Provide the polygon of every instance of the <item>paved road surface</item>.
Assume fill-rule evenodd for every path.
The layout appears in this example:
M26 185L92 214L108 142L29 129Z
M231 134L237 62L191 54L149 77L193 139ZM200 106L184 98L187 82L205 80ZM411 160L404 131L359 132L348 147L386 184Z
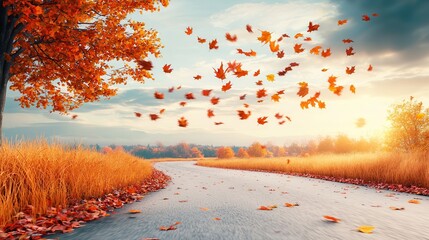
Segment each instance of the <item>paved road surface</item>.
M400 194L387 191L378 192L374 189L313 179L276 174L208 168L195 166L193 162L171 162L169 163L159 163L155 166L170 175L173 179L167 188L147 196L142 201L119 209L109 217L89 223L84 228L76 229L73 233L54 236L62 239L97 240L123 239L142 240L146 238L173 239L239 239L326 240L339 239L343 240L374 239L422 240L429 239L429 198L407 194ZM361 225L371 225L376 227L373 234L363 234L354 230ZM159 231L159 227L174 224L177 220L181 222L174 231ZM323 220L323 215L331 215L341 219L341 223L330 223ZM276 209L269 211L255 210L261 205L279 205ZM289 209L283 206L284 202L297 203L300 205ZM408 200L418 197L422 204L409 204ZM134 215L126 213L131 209L140 209L142 213ZM389 206L404 207L404 211L392 211ZM213 220L218 217L222 220Z

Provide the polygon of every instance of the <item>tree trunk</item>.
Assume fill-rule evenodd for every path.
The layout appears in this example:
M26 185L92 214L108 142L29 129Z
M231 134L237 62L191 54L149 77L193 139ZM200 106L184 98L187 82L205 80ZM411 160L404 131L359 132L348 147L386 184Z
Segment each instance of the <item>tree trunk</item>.
M3 116L6 100L7 87L10 76L10 69L15 59L18 55L22 53L23 49L21 48L15 50L13 45L15 37L24 29L24 25L21 23L17 23L20 16L14 15L8 15L8 10L10 9L10 5L6 7L3 6L3 0L0 0L0 147L2 143L2 130Z

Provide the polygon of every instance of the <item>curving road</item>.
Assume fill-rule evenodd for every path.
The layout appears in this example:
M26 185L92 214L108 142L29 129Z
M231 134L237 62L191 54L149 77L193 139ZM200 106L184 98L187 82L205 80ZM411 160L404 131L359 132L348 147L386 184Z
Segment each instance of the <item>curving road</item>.
M171 162L167 163L157 163L156 167L170 175L173 180L166 189L148 195L141 201L117 210L109 217L89 223L84 227L67 234L52 236L50 238L89 240L115 240L119 239L142 240L146 238L173 239L247 239L318 240L377 239L420 240L429 239L429 198L414 195L382 191L352 185L277 174L208 168L195 166L193 162ZM371 225L376 227L372 234L359 233L355 229L361 225ZM160 231L158 227L171 225L178 221L181 222L174 231ZM331 223L323 220L323 215L331 215L341 219L341 223ZM269 211L255 210L261 205L279 205L276 209ZM298 203L299 206L288 208L283 206L285 202ZM126 213L131 209L140 209L142 213L134 215ZM420 204L409 204L408 199L419 198ZM406 208L401 211L390 210L390 206Z

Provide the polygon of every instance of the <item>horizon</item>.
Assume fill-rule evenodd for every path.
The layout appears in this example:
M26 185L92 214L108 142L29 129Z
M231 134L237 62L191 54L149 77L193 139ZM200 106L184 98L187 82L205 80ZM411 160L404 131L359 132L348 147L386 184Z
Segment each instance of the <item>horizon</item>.
M195 0L171 2L169 7L153 13L133 14L130 19L145 22L147 27L156 29L165 48L161 50L162 58L148 57L154 64L153 72L155 80L148 80L143 84L130 81L126 86L119 86L118 95L110 99L86 104L66 116L39 109L21 109L14 99L18 96L16 92L8 91L4 117L3 129L6 138L15 139L20 136L30 139L41 137L69 142L77 141L87 144L121 145L138 144L143 145L160 143L172 145L182 142L193 144L222 146L226 145L247 146L256 141L281 145L342 134L355 138L381 136L388 126L386 120L389 107L413 96L427 108L429 104L429 87L427 71L429 47L427 29L428 19L424 18L425 10L429 10L429 3L422 1L411 3L405 0L387 1L350 1L346 2L327 0L275 1L220 1L205 3ZM321 98L326 104L326 109L301 109L297 82L307 81L311 90L304 100L321 90ZM234 60L243 63L243 69L249 70L249 76L238 78L230 75L222 82L215 78L213 69ZM276 39L285 32L291 37L280 42L281 49L285 49L286 55L282 60L269 51L268 44L259 43L260 30L270 31ZM266 88L270 94L285 88L286 93L279 102L272 102L268 96L264 103L258 104L253 95L259 88ZM245 109L237 97L247 93L252 112L251 120L239 120L236 111ZM338 83L345 86L341 96L336 96L328 90L327 78L332 75L338 76ZM333 55L325 59L307 52L315 45L332 48ZM219 50L209 50L207 45L197 44L197 36L205 37L209 41L216 38L219 43ZM219 105L210 105L209 98L200 96L201 89L214 89L212 96L221 97ZM299 67L283 77L277 76L277 71L294 61L301 63ZM236 54L237 47L246 51L252 49L259 54L252 59ZM293 120L280 126L273 115L278 112ZM290 51L296 42L303 43L306 52L295 55ZM179 101L186 101L184 95L191 92L197 97L184 107L179 106ZM167 111L156 121L151 121L146 115L159 112L164 107ZM314 40L308 43L296 40L293 36L300 32ZM319 30L308 34L306 29L310 21L321 25ZM184 115L190 123L187 128L177 127L177 120ZM225 33L237 34L239 40L234 43L225 40ZM233 83L232 90L224 93L219 88L229 80ZM344 75L345 66L356 66L356 74ZM267 125L257 125L256 118L263 116L269 116ZM361 20L362 14L379 14L367 23ZM173 72L166 75L161 69L164 64L171 64ZM157 100L152 96L156 90L166 95L165 100ZM355 56L346 56L344 50L352 45L355 50ZM216 116L211 120L205 115L208 108L214 109ZM357 128L356 123L360 117L366 120L364 126ZM348 23L343 26L336 26L339 19L348 19ZM346 38L354 39L354 43L346 45L340 41ZM275 82L265 80L267 74L275 74ZM183 88L169 94L167 88L179 86ZM184 32L189 25L195 32L189 36ZM253 26L253 34L246 32L246 23ZM251 77L258 68L262 71L260 77ZM355 95L348 90L351 84L357 87ZM264 86L254 86L256 80L263 80ZM192 78L197 74L204 76L199 82ZM143 118L135 118L134 112L142 112ZM370 63L374 68L372 72L365 71ZM226 123L222 125L212 124L220 121ZM323 73L320 69L327 67L328 71ZM70 117L74 114L79 116L74 120ZM414 17L407 18L411 11Z

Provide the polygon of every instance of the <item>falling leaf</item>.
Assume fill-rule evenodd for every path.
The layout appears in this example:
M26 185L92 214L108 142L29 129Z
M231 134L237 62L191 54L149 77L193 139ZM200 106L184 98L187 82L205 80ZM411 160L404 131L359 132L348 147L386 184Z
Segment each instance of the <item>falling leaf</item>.
M367 71L372 71L373 70L373 66L370 64L368 67Z
M275 116L277 119L282 119L283 117L284 116L279 113L276 113Z
M182 116L178 121L178 122L179 127L186 127L188 126L188 122L187 119L186 119Z
M223 68L223 64L221 61L221 64L219 68L217 69L213 68L215 73L215 77L220 79L222 80L226 79L225 72Z
M343 43L348 44L348 43L352 43L354 41L350 39L343 39L343 41L342 39Z
M267 31L261 31L261 36L257 38L259 41L265 44L270 42L271 40L271 33Z
M195 80L199 80L203 77L201 75L197 75L193 77Z
M370 21L370 17L367 15L362 15L362 21Z
M346 74L349 74L350 75L354 73L355 71L355 66L350 66L352 67L346 67Z
M231 89L232 85L231 81L228 82L224 85L223 85L221 89L224 93L225 92Z
M314 24L310 21L309 23L307 32L310 32L317 31L320 26L319 24Z
M158 112L161 114L163 114L165 111L165 109L162 109Z
M277 123L280 125L282 125L287 121L284 120Z
M150 119L153 121L155 121L160 118L157 114L149 114Z
M267 82L268 81L273 82L275 79L275 75L273 74L270 74L266 75Z
M258 89L256 94L257 98L262 98L267 96L266 89Z
M302 44L296 44L295 43L294 48L295 53L300 53L304 51L303 47L302 49Z
M355 93L356 89L354 85L350 85L350 91L353 93Z
M257 80L259 81L255 82L257 86L262 86L263 85L263 81L261 80Z
M363 226L359 226L357 230L360 232L364 233L369 234L373 233L373 230L376 228L373 226L361 225Z
M312 41L312 38L311 37L308 37L304 38L304 41Z
M230 33L226 33L225 37L227 38L225 39L231 42L236 42L237 40L237 35L231 35Z
M171 93L173 92L175 88L173 87L172 87L168 89L168 92Z
M257 123L260 125L263 125L267 123L268 122L267 119L269 117L265 116L264 117L260 117L257 119Z
M185 93L185 98L189 100L195 99L194 95L192 94L194 93L187 93L186 95Z
M215 125L221 125L225 123L222 122L214 122Z
M304 82L300 82L299 84L298 82L300 89L299 87L299 92L298 90L297 95L301 97L305 97L308 93L309 92L308 83Z
M164 94L159 92L155 92L154 95L155 98L158 99L164 99Z
M238 98L241 100L245 100L247 94L243 94L245 95L242 95Z
M305 37L304 36L302 33L299 33L295 34L294 38L297 39L301 37Z
M326 215L322 217L326 218L324 219L331 222L338 223L342 220L335 217L327 215Z
M187 27L185 31L185 32L187 35L191 35L193 32L193 28L191 27Z
M237 110L238 115L240 118L240 120L244 120L249 118L251 115L251 111L247 111L247 114L245 111L241 110Z
M280 94L275 94L271 96L272 101L276 102L280 102L278 101L282 98L278 95Z
M180 106L185 107L185 105L188 103L184 101L183 101L179 103Z
M207 116L210 118L215 116L214 113L215 112L211 109L208 109L207 112Z
M332 55L331 54L330 48L327 49L322 51L321 54L322 57L326 58Z
M310 54L319 55L320 51L320 49L323 47L319 46L317 46L313 47L310 51Z
M212 99L210 100L213 105L215 105L219 103L219 99L221 98L212 97Z
M271 52L272 52L274 53L279 51L279 47L280 47L278 43L277 45L275 41L270 41L270 48Z
M353 47L348 47L350 48L346 49L346 54L347 56L351 56L355 54L353 51L354 50Z
M412 199L408 201L408 203L415 204L420 204L420 201L416 199Z
M217 39L212 40L209 44L209 48L210 50L214 49L218 49L220 47L216 44L218 43L217 40Z
M326 68L321 69L322 72L325 72L329 70Z
M135 116L137 117L141 117L142 115L142 114L138 112L134 112Z
M249 33L253 33L252 26L248 24L246 25L246 29Z
M171 64L165 64L163 67L163 71L166 73L171 73L173 69L171 68Z
M348 21L347 19L342 19L344 20L338 20L338 26L346 24Z
M197 38L198 42L202 44L206 42L206 39L198 37Z
M283 58L285 54L284 50L279 51L277 53L277 57L281 59L282 58Z
M255 77L259 75L260 74L260 70L258 68L258 70L254 72L253 76Z
M73 116L72 114L72 118L71 116L72 120L73 120L77 119L78 115L74 114Z
M207 97L210 96L210 95L212 91L212 89L203 89L201 93L202 95Z
M140 60L136 61L138 65L144 69L145 70L150 71L153 67L152 62L150 61L143 60Z

